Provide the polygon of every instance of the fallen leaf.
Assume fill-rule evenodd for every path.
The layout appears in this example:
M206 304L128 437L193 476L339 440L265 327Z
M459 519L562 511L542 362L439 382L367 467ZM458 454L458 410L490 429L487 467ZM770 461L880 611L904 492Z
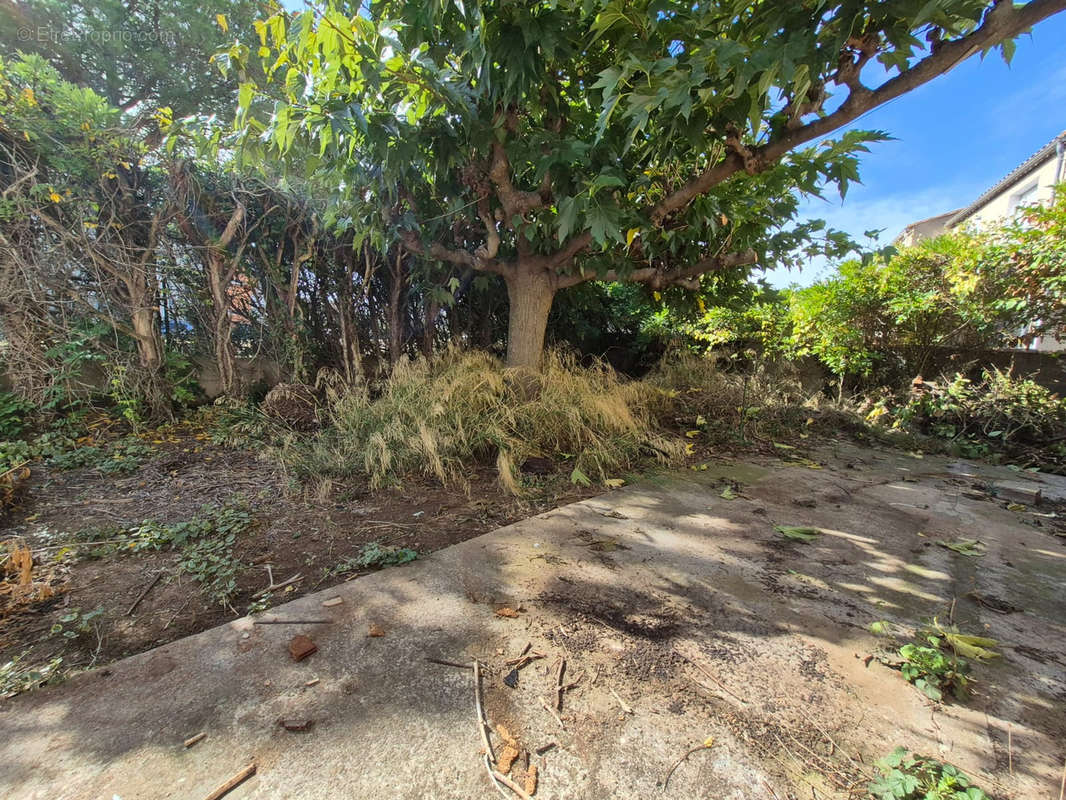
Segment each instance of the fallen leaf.
M373 623L369 625L368 637L372 637L376 638L385 636L385 630L380 626Z
M806 542L810 542L814 540L822 533L821 529L813 527L803 526L777 525L774 529L787 538L798 541Z
M512 618L516 618L519 616L519 612L512 608L508 607L501 607L495 611L495 614L500 617Z
M962 555L973 557L981 557L985 555L986 548L979 540L973 539L961 539L953 541L938 541L937 544Z

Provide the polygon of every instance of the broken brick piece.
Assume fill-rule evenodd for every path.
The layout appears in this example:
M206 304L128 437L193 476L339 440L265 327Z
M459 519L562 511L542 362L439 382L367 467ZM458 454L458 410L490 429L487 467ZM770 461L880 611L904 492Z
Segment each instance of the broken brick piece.
M293 660L298 662L317 652L317 646L307 635L296 635L289 641L289 651Z
M517 741L505 726L498 724L496 730L501 739L507 744L513 747L517 748Z
M313 720L309 719L287 719L283 718L278 720L278 724L287 731L294 732L303 732L308 730L313 724Z
M516 618L520 615L515 609L508 607L501 607L495 611L495 614L500 617L512 618Z
M519 757L519 751L508 743L501 751L497 759L497 763L498 771L504 775L508 774L514 762Z

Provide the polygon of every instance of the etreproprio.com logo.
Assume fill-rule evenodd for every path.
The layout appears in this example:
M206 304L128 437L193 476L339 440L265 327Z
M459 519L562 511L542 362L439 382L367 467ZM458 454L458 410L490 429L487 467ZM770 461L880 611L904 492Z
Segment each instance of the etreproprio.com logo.
M117 29L70 30L49 26L24 26L17 29L17 41L59 44L77 41L84 41L97 44L124 43L177 45L178 37L176 33L168 31L136 31Z

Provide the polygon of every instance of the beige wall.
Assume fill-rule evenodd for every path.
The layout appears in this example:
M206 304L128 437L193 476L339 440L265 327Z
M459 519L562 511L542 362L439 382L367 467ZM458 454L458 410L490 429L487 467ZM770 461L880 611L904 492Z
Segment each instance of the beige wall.
M1000 222L1008 218L1015 212L1022 194L1032 189L1033 193L1025 197L1024 204L1046 203L1051 199L1054 185L1063 178L1055 173L1059 166L1058 154L1052 153L1051 157L1044 162L1040 167L1006 188L987 202L981 208L962 223L963 226L970 225L981 227Z

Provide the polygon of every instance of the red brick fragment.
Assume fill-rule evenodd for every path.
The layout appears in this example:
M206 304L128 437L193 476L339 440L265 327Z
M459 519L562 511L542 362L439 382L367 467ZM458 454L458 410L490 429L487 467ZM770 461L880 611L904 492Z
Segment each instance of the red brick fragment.
M293 660L298 662L317 652L317 646L307 635L296 635L289 641L289 651Z

